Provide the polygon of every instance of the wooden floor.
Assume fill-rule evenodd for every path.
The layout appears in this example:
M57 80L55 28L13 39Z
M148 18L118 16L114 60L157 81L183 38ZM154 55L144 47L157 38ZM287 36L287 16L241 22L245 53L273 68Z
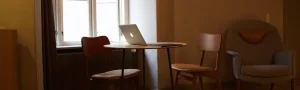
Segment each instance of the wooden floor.
M270 86L272 85L263 84L259 84L249 83L243 82L241 86L241 90L270 90ZM276 85L276 82L273 90L290 90L290 84L289 82L283 83L277 83ZM235 87L234 83L229 83L231 84L223 84L223 90L236 90ZM176 90L192 90L191 85L178 85L180 86L176 87ZM219 90L213 85L212 84L209 88L206 84L206 86L204 86L204 90ZM297 82L295 85L295 90L300 90L300 82ZM164 89L167 90L171 90L169 89ZM201 88L197 89L197 90L201 90L199 89Z

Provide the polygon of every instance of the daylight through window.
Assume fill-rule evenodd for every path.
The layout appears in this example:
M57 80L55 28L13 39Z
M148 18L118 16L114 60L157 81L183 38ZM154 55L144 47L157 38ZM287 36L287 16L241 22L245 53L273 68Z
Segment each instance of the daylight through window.
M118 26L120 24L127 24L128 22L128 12L128 0L56 0L55 11L57 31L57 44L60 45L80 45L80 41L83 36L92 37L100 36L104 35L109 37L110 41L120 41L121 34L120 33Z

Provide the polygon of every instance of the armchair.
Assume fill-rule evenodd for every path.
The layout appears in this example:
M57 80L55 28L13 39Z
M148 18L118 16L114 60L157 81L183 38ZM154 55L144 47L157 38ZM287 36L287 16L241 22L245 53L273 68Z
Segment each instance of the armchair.
M231 55L233 60L233 69L234 75L236 79L236 86L237 90L240 90L240 80L251 82L260 83L271 83L271 90L273 89L274 83L284 81L291 80L291 89L294 90L294 63L295 52L285 51L280 36L277 31L276 28L269 24L261 21L253 20L246 20L235 24L227 32L227 45L226 43L227 54Z

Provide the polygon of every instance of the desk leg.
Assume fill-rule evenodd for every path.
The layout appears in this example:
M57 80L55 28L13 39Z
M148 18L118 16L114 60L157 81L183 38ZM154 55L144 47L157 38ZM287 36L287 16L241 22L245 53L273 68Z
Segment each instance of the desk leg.
M171 80L170 78L171 84L171 90L174 90L173 75L171 65L171 59L170 54L170 50L171 49L167 48L168 58L169 65L169 69Z
M145 51L146 50L142 49L142 52L143 56L142 54L143 60L143 90L144 90L146 89L145 84L145 80L146 82L145 77L146 76L145 73L146 73L145 68Z
M123 49L123 54L122 65L121 76L121 80L120 80L121 82L120 86L121 90L124 90L123 82L124 76L124 69L125 55L125 49Z

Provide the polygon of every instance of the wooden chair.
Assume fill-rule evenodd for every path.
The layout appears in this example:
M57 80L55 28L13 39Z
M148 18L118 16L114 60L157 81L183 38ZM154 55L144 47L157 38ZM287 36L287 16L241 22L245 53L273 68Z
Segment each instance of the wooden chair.
M92 80L96 80L99 79L111 81L108 88L110 89L108 90L114 90L116 89L114 84L112 83L117 82L119 82L121 77L121 69L108 71L107 72L90 75L88 70L89 66L88 61L88 57L103 56L105 56L104 57L106 61L106 56L112 52L112 50L104 47L104 45L110 44L109 39L105 36L101 36L97 37L83 37L81 41L82 45L83 53L85 58L86 70L86 74L90 81L89 82L89 90L91 89L91 85L90 85ZM133 84L135 79L133 78L137 77L140 72L140 70L136 69L124 69L124 79L132 79L133 82ZM136 90L137 86L138 85L133 85L135 90ZM121 60L120 61L121 63Z
M178 84L179 76L187 80L192 81L193 85L193 90L196 90L197 78L199 79L199 82L201 86L201 90L203 90L202 76L212 77L213 78L217 79L219 89L222 90L220 73L219 72L218 61L218 57L220 52L220 48L221 44L222 36L221 34L211 34L201 33L200 36L200 38L198 46L199 50L202 51L201 62L200 60L200 65L188 64L182 64L176 63L178 64L172 64L172 69L176 71L176 77L175 86L179 85ZM203 61L205 54L206 51L213 52L217 52L216 63L216 67L214 68L201 66L203 65ZM183 75L182 73L188 73L192 75L192 76Z

